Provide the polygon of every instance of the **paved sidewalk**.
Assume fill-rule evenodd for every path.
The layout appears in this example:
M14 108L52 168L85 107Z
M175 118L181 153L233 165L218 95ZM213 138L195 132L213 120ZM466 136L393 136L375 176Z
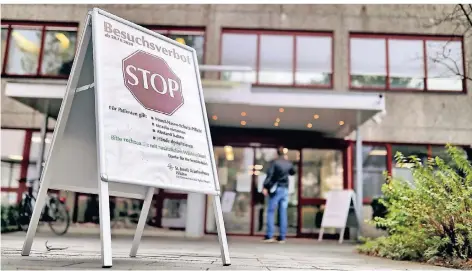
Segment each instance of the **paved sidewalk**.
M116 236L112 236L113 263L113 269L118 270L265 270L293 270L297 269L326 270L446 270L449 269L415 263L392 261L384 259L360 255L354 252L354 245L350 244L339 245L334 241L324 241L320 243L312 239L291 239L285 244L263 244L257 238L245 237L229 237L229 242L232 265L224 268L221 264L218 242L216 236L207 236L203 239L193 240L175 236L150 236L144 237L138 252L138 257L133 259L128 257L129 250L131 246L132 236L124 235ZM32 253L30 257L24 257L20 255L25 233L2 234L1 239L1 270L72 270L76 269L101 270L99 235L94 233L81 234L73 233L60 237L49 233L39 232L34 240ZM46 240L51 248L68 247L67 249L47 251L45 245Z

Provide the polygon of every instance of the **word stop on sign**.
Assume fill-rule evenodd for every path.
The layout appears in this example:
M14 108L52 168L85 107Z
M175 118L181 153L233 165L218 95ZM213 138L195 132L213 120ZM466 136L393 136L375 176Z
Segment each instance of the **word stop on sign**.
M136 99L139 102L147 109L167 115L171 115L184 104L181 80L170 67L164 59L140 50L123 59L123 71L124 83Z

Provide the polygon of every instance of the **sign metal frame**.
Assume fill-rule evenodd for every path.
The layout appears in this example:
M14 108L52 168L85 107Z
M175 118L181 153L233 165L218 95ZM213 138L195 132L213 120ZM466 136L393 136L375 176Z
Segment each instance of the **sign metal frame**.
M101 97L100 87L98 83L98 69L94 69L92 78L83 79L81 75L87 68L84 64L90 46L93 47L93 68L101 65L100 56L97 52L97 44L100 42L98 28L93 25L97 20L98 16L104 16L142 32L148 34L191 52L194 60L198 59L194 49L109 13L96 8L88 13L76 53L55 129L48 158L41 176L41 183L22 250L21 255L29 256L39 221L46 199L48 189L55 188L65 189L70 191L94 193L99 195L100 234L102 267L112 267L111 234L109 199L110 194L142 199L144 202L130 251L130 257L136 257L142 235L154 193L156 188L179 190L192 193L202 193L214 196L213 204L221 252L223 266L230 266L229 252L221 205L220 190L212 143L198 65L198 61L193 61L196 75L197 84L208 148L214 179L215 191L167 187L163 185L154 185L138 183L134 180L124 180L119 178L107 176L105 172L105 150L103 145L104 135L99 122L103 117L103 109L100 105ZM71 143L65 140L66 130L71 131L67 124L74 106L74 97L87 92L94 95L95 106L94 120L85 120L95 122L96 129L94 136L96 143L96 153L86 153L92 158L96 157L96 180L99 184L93 188L83 186L79 183L71 185L57 180L52 181L54 172L59 170L61 166L61 147ZM126 189L129 185L140 186L146 189L130 192ZM113 185L114 189L110 190L109 185ZM78 165L67 165L71 168ZM85 83L88 79L94 81ZM84 86L78 86L80 82Z

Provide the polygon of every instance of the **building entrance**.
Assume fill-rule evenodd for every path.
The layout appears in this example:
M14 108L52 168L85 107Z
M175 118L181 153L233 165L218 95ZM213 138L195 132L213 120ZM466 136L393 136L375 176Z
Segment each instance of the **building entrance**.
M235 193L235 198L231 209L224 213L224 220L228 234L239 235L253 235L264 236L266 229L266 221L268 200L261 194L263 182L270 162L276 158L276 147L235 147L227 145L223 147L215 147L215 156L222 193L228 192ZM343 159L346 152L342 149L287 149L283 150L287 159L293 163L296 169L296 175L290 178L289 189L288 222L288 236L305 236L316 235L320 227L326 193L333 189L343 189L345 184L344 177L344 166ZM206 224L206 233L216 233L216 227L210 197L207 201Z

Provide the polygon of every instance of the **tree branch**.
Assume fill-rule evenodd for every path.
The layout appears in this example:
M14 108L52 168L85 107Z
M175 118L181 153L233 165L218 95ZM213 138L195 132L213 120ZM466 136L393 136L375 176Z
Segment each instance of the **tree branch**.
M459 6L461 9L464 15L468 21L471 26L472 24L472 20L468 13L467 12L463 4L459 4ZM472 12L472 5L469 5L471 9L471 14Z

